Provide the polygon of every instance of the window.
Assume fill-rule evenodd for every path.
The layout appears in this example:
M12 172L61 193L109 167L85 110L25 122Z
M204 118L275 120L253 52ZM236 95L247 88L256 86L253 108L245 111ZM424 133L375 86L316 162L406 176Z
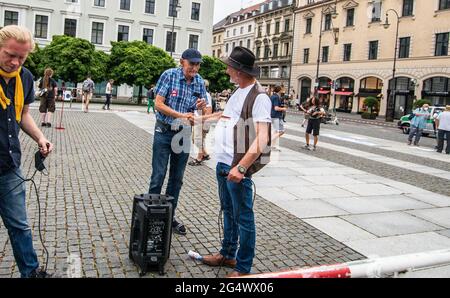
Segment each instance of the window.
M304 51L303 59L303 63L305 64L309 63L309 48L305 48Z
M129 26L121 25L119 25L118 28L118 32L117 41L128 41L129 39Z
M381 1L374 1L372 5L372 16L371 21L374 22L379 22L381 19L381 8L382 4Z
M199 43L199 36L197 35L191 35L193 34L189 35L189 48L191 48L198 49Z
M324 46L322 49L322 62L326 63L327 61L328 63L329 47L330 46Z
M144 41L148 44L153 45L153 39L154 31L153 29L145 28L143 30L143 41Z
M259 26L258 29L258 37L262 37L262 26Z
M351 59L351 54L352 44L344 44L344 54L343 61L350 61Z
M274 44L273 52L273 56L274 58L278 57L278 50L279 46L278 44Z
M278 20L275 24L275 34L279 34L280 32L280 23Z
M249 34L252 30L252 25L248 25L248 32Z
M413 14L413 12L414 0L404 0L403 3L402 16L412 16Z
M230 52L229 51L229 45L227 42L226 47L226 53Z
M439 0L439 10L450 9L450 0Z
M103 42L103 37L104 23L94 22L92 23L91 42L94 44L102 44Z
M174 52L176 47L176 32L173 32L173 36L171 31L168 31L166 37L166 51L169 52Z
M448 33L444 33L436 34L436 41L435 56L444 56L448 55L449 39L449 35L450 33L446 32Z
M288 66L282 66L281 71L281 78L288 78Z
M284 32L289 32L290 30L290 19L286 19L285 21Z
M284 56L288 56L289 55L290 45L289 43L284 43L284 48L285 52Z
M94 0L94 6L103 7L105 7L105 0Z
M178 12L177 11L176 9L178 5L178 0L170 0L169 3L169 17L177 17Z
M244 34L244 27L241 27L240 29L240 33L241 35Z
M312 29L312 18L308 18L307 20L306 18L306 29L305 34L310 34Z
M215 44L217 40L216 37L217 36L214 36L213 41L214 45Z
M239 46L242 47L243 45L243 41L241 39L239 42Z
M121 10L125 10L130 11L131 4L131 0L120 0L120 8Z
M46 39L47 37L48 25L48 21L49 17L48 16L40 15L36 15L35 24L35 37L38 38L42 38Z
M9 11L5 10L4 22L4 26L11 25L18 25L18 12L13 11Z
M259 59L261 54L261 47L257 47L256 50L256 58Z
M355 9L353 8L347 10L346 26L348 27L350 26L354 26L354 15Z
M400 38L399 41L399 54L398 58L409 58L410 46L410 37L406 37L404 38Z
M200 17L200 3L197 3L193 2L192 5L191 16L191 20L194 20L199 21Z
M370 41L369 44L369 54L368 59L371 60L376 60L378 55L378 40L376 41Z
M251 47L251 41L249 38L247 41L247 48L250 49Z
M155 0L146 0L145 5L145 13L150 14L154 14L155 12Z
M64 26L64 35L70 36L72 37L76 37L76 33L77 21L76 19L65 19Z
M237 29L233 29L233 36L235 36L237 31Z
M271 25L269 24L267 24L266 27L266 35L270 35L270 29Z
M264 58L268 58L270 54L270 50L269 46L265 46L264 51Z
M331 14L326 14L325 16L324 31L331 30Z

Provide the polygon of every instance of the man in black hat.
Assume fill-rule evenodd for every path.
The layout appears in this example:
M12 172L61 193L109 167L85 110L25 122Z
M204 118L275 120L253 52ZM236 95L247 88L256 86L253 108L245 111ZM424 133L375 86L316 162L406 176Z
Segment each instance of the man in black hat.
M222 60L227 64L227 72L232 82L239 86L228 101L223 113L217 113L207 118L214 118L219 119L215 129L215 152L217 160L216 173L218 184L221 209L224 213L224 236L221 250L217 254L203 257L203 263L213 266L229 266L235 270L227 276L232 277L249 274L251 269L255 252L256 233L253 209L253 190L251 176L269 162L270 146L271 100L255 79L259 73L259 68L254 66L255 56L249 49L242 47L236 47L227 59Z
M169 178L165 194L174 197L173 205L174 213L177 206L179 195L183 181L183 177L190 151L191 129L190 123L193 119L193 110L204 110L206 106L206 91L204 81L198 73L202 59L200 52L194 49L188 49L183 52L180 62L181 67L167 70L161 76L155 88L155 107L157 111L153 145L152 166L152 172L149 189L149 194L160 194L166 174L170 157ZM176 220L174 215L172 224L174 233L185 235L187 230L184 225Z

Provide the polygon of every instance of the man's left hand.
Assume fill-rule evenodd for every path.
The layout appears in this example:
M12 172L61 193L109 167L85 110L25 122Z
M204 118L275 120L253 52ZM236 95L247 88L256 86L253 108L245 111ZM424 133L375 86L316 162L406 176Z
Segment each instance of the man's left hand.
M244 177L244 174L240 173L237 168L237 166L236 166L230 170L229 174L227 179L232 182L236 183L240 183Z
M43 138L39 139L37 143L38 143L39 149L41 153L44 157L47 157L53 149L53 144L48 141L44 136Z
M197 99L196 106L197 109L200 110L204 110L202 109L206 108L206 100L202 98L200 99L201 98Z

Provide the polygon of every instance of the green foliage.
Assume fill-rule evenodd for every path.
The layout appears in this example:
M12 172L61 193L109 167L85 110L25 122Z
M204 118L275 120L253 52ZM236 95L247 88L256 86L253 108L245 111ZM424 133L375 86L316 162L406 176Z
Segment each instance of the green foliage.
M230 78L226 73L226 65L220 60L216 58L208 56L203 56L202 59L203 61L199 71L199 73L202 77L210 82L209 89L212 92L220 92L226 89L234 89L234 85L230 82Z
M169 56L166 52L161 49L141 41L126 42L123 41L119 42L112 42L112 48L108 67L111 73L111 78L114 79L116 84L127 84L131 86L147 86L156 83L162 73L167 69L175 67L176 65L172 57Z
M38 68L41 61L42 52L37 43L33 52L29 54L24 64L24 68L25 67L32 73L35 78L38 78L40 75L39 70Z
M418 99L413 103L414 109L422 107L425 104L427 104L431 106L432 104L432 102L430 100L426 99Z
M71 82L75 83L83 81L89 73L98 73L101 68L97 59L101 54L97 54L94 45L84 39L71 37L62 35L64 36L53 36L52 42L42 50L41 60L39 64L39 73L41 77L46 67L51 67L54 71L54 76L67 82Z
M101 82L109 79L109 74L110 76L108 69L109 59L109 55L104 52L100 50L96 50L94 53L94 57L93 62L91 66L91 71L90 71L92 78L93 82Z
M372 113L372 109L378 105L378 99L374 97L370 96L364 99L364 105L368 107L369 113Z

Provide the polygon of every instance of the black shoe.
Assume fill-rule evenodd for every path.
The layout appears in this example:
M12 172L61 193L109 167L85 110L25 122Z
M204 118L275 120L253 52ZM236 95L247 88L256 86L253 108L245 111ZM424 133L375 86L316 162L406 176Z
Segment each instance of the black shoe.
M173 220L172 224L173 232L180 235L186 235L186 230L185 226L181 223L174 219Z
M51 123L47 122L49 123L46 123L47 128L48 127L51 127Z
M52 278L53 276L53 274L50 274L45 271L41 268L39 268L35 269L28 277L29 278Z
M45 122L42 122L41 125L42 127L46 127L47 126Z

